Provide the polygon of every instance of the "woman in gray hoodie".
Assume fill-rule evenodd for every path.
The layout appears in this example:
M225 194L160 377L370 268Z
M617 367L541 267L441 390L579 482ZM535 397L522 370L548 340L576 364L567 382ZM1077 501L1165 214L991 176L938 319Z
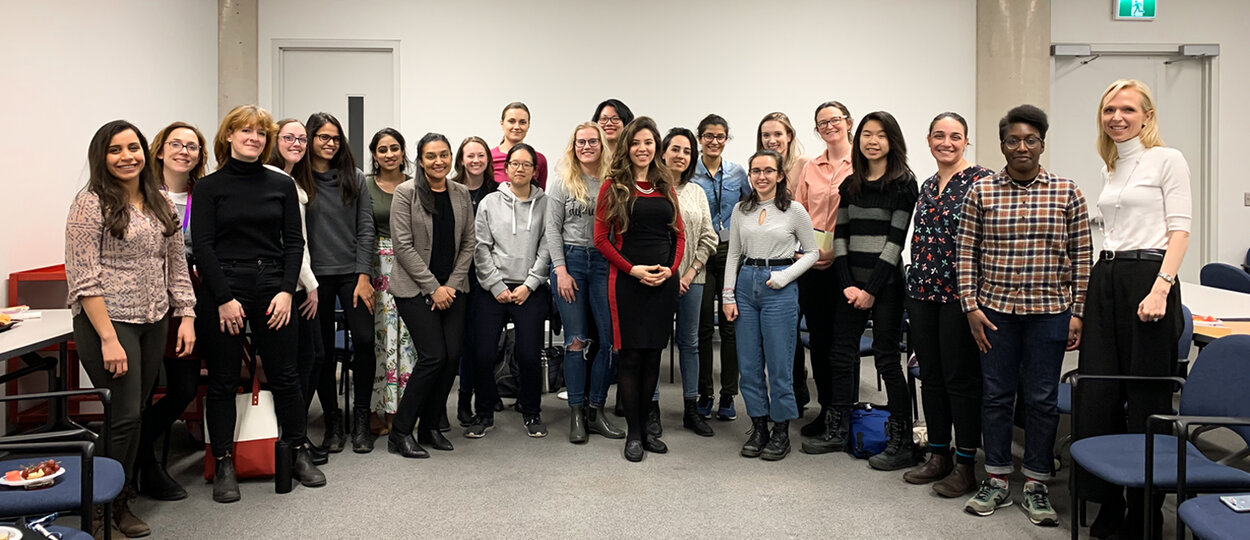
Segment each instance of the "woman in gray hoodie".
M481 343L495 343L509 320L515 325L516 342L515 353L519 368L519 404L529 437L545 437L547 430L540 417L541 380L540 353L544 323L549 311L549 294L547 286L550 258L548 248L543 241L546 198L541 188L531 183L534 176L537 153L528 144L518 143L509 150L505 163L509 181L506 189L502 187L482 200L477 213L475 227L477 241L474 262L482 291L473 298L476 334ZM476 352L475 388L480 403L493 403L498 399L493 369L495 357L493 348L478 348ZM481 438L493 425L493 408L484 407L464 433L467 438Z

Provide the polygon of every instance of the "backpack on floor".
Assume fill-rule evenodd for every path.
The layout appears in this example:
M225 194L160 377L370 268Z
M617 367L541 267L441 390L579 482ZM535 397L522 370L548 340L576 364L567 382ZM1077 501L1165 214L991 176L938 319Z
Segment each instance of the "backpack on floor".
M851 414L850 431L849 440L847 445L848 453L857 458L866 459L885 450L888 439L886 427L890 414L883 406L865 402L854 404Z

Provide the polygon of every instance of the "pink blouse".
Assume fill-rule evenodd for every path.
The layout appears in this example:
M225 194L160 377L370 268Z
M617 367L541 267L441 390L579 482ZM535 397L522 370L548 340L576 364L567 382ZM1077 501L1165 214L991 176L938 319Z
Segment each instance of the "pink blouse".
M82 312L81 298L102 295L111 321L140 324L157 322L167 315L172 304L174 316L194 317L195 298L185 258L183 234L180 228L171 236L165 237L160 222L146 213L131 212L131 218L123 239L116 238L105 229L99 196L84 190L77 195L71 206L66 226L65 267L68 284L68 302L75 316Z

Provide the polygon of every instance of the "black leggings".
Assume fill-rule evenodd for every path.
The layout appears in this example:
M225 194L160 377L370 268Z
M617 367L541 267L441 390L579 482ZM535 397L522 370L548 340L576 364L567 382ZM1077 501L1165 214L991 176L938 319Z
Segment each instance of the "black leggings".
M620 349L619 356L618 385L628 427L627 440L642 440L645 429L646 418L651 400L657 388L662 349Z
M951 432L953 424L957 447L967 450L979 448L981 441L981 399L982 384L979 352L972 337L967 317L957 302L945 303L909 299L905 302L910 321L910 338L918 360L922 385L922 399L930 443L947 446L951 441Z
M155 440L168 432L197 395L201 363L200 357L196 355L189 358L167 357L162 361L166 380L165 392L162 398L146 408L143 412L137 463L141 465L161 461L156 458ZM180 324L181 318L170 318L171 327ZM201 317L197 317L197 334L203 334L200 322ZM218 320L210 315L207 320Z
M338 275L317 276L319 297L318 316L325 359L317 383L317 389L323 410L330 411L339 409L335 399L337 393L335 376L337 364L334 360L335 340L334 324L335 320L335 299L339 301L344 313L351 338L353 358L350 368L353 375L353 408L370 410L376 367L375 346L375 316L369 312L363 301L357 301L353 308L353 296L360 274L342 274Z

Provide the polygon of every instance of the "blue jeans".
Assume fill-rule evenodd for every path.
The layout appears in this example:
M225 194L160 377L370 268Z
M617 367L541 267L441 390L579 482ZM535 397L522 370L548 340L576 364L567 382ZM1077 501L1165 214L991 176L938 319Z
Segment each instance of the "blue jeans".
M985 469L990 474L1009 474L1013 471L1012 442L1015 399L1018 391L1024 401L1025 411L1025 446L1023 471L1026 476L1039 480L1048 480L1052 475L1053 450L1059 418L1057 403L1057 391L1071 316L1070 312L1048 315L1014 315L981 308L984 314L997 330L985 330L992 349L981 355L983 382L982 430L986 458Z
M565 268L577 286L573 302L566 301L559 294L558 274L553 270L550 277L553 299L562 319L565 354L563 367L570 406L585 405L588 392L590 406L604 406L611 381L610 372L612 357L612 327L607 288L609 270L607 261L598 250L592 247L564 245ZM590 362L590 386L587 388L587 361L585 353L589 345L587 334L591 315L599 332L599 348L597 357ZM582 343L581 350L570 350L575 340Z
M770 267L743 266L739 271L735 292L738 311L735 327L741 393L747 406L748 415L754 418L768 416L775 422L798 419L798 412L793 387L794 354L798 320L798 286L793 282L777 291L766 285L772 271L784 269L788 266Z
M674 337L679 353L679 362L684 400L698 399L699 355L699 347L698 334L704 284L691 284L685 294L679 297L676 315L676 332ZM658 386L652 400L659 401Z

